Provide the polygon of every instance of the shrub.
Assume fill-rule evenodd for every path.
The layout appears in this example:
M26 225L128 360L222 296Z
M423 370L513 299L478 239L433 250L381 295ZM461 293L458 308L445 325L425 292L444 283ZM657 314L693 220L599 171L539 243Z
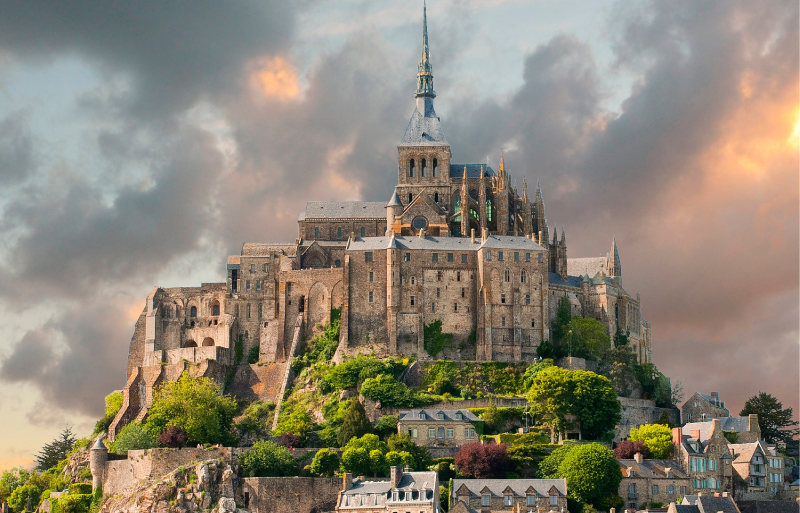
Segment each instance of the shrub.
M93 496L90 494L71 494L67 495L63 495L57 499L59 513L86 513L90 507Z
M387 450L387 444L381 441L380 440L377 435L371 434L366 434L361 437L351 439L342 449L345 450L359 448L364 448L368 453L373 450L378 449L384 452Z
M104 417L97 422L94 429L93 436L107 431L111 423L116 416L121 407L123 399L123 395L121 391L116 391L105 397L105 412Z
M650 449L640 440L635 441L625 440L618 443L614 451L615 458L620 459L632 459L636 453L641 453L644 458L650 458Z
M567 453L559 468L559 474L567 480L567 488L571 497L580 502L595 504L601 499L615 495L619 487L622 477L619 465L612 452L601 444L588 444L586 445L577 445Z
M660 424L646 424L632 429L629 437L630 440L640 440L648 447L653 458L658 459L664 459L669 457L672 449L672 439L670 427Z
M308 413L303 408L298 408L287 416L280 419L273 434L277 435L281 435L285 433L292 433L299 437L298 444L304 445L313 429L313 423Z
M151 432L138 422L131 422L123 427L117 436L109 449L110 452L115 454L126 455L129 450L151 449L158 446L158 442Z
M248 355L248 360L247 360L249 364L254 364L258 363L260 355L260 345L255 345L250 348Z
M329 370L323 377L335 390L342 390L354 388L360 383L369 378L373 378L382 374L386 374L396 378L400 375L407 365L403 360L390 358L384 359L380 359L359 354L356 358L345 360L345 361Z
M346 449L342 455L342 467L346 472L350 472L359 475L369 475L371 468L371 462L369 453L364 447L353 447L355 448Z
M372 426L367 416L363 405L356 399L350 401L346 411L345 412L337 439L339 445L344 446L354 437L360 437L368 433L372 432Z
M387 437L398 432L399 415L386 415L381 417L374 428L375 433L380 437L383 438Z
M329 449L320 449L315 455L309 469L312 474L325 477L332 477L339 468L340 464L340 460L337 452Z
M187 434L185 430L178 426L173 425L165 427L167 428L159 434L158 439L159 443L169 448L179 448L184 446L187 438Z
M438 319L428 324L424 325L423 335L424 339L424 349L431 357L435 357L446 347L451 346L453 339L453 335L449 333L442 333L442 321Z
M221 443L232 446L236 441L231 431L232 420L237 410L237 402L233 397L222 394L220 387L212 378L192 378L184 375L178 381L166 383L157 390L152 404L148 411L147 427L154 435L160 433L169 425L179 426L187 432L187 444L192 445L199 443L206 444Z
M382 406L393 407L415 407L418 403L415 392L392 376L387 374L381 374L374 378L369 378L365 380L361 388L361 394L369 398L382 403Z
M240 456L240 461L243 473L245 477L273 477L296 476L299 474L298 464L292 456L288 449L279 446L273 442L261 440L256 442L252 448Z
M69 494L92 494L92 485L88 483L74 483L69 486Z
M454 462L459 472L466 477L478 479L494 479L503 478L511 463L505 444L483 444L476 442L461 446L454 460Z

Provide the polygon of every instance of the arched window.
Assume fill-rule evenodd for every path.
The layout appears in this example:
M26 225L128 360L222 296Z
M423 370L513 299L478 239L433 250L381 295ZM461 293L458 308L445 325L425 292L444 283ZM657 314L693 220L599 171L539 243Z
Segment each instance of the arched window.
M205 346L215 346L214 341L212 338L208 337L206 337L203 341L202 345Z
M491 222L492 220L492 209L491 200L487 199L486 202L486 213L487 221Z
M437 204L439 201L439 194L440 193L436 192L434 194L434 200Z
M524 270L521 273L521 283L525 283L526 279L526 274Z
M433 160L433 177L438 177L438 161L435 157Z
M421 162L421 177L426 177L426 159L423 158Z
M409 164L409 177L415 177L415 163L414 159L410 159Z
M197 343L193 340L189 340L185 342L184 347L188 348L191 347L197 347Z
M197 307L195 306L191 306L190 311L190 317L195 318L197 317Z
M212 315L217 316L221 315L220 314L220 305L218 301L215 301L212 306Z

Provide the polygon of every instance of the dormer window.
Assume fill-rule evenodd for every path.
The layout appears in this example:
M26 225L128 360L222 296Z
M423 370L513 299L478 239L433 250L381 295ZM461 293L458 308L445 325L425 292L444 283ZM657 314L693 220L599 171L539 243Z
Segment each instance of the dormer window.
M427 418L427 416L425 412L423 411L424 412L420 412L419 416L420 420L426 420Z
M456 414L456 419L460 421L461 420L463 420L463 416L461 412L459 410Z
M438 412L437 416L438 420L444 420L445 418L444 414L442 412Z
M635 472L634 469L629 469L628 477L633 477L635 476Z

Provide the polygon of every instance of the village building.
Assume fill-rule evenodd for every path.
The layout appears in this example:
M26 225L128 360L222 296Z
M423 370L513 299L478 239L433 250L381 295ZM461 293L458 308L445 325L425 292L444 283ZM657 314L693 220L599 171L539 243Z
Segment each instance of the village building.
M635 509L645 504L660 503L666 506L693 491L690 478L675 460L658 460L644 459L641 453L636 453L633 460L618 460L622 474L622 480L620 484L618 494L625 501L626 507Z
M489 512L515 511L562 512L567 512L567 486L566 479L453 479L450 501L452 512L457 505L468 511Z
M703 422L712 418L729 417L731 412L726 408L724 402L720 400L718 392L713 392L709 395L697 392L695 392L683 405L681 409L682 419L683 423L698 422Z
M371 513L395 513L401 511L412 511L422 513L434 513L438 511L439 499L439 486L437 472L415 472L401 466L391 466L390 471L390 478L386 480L367 481L362 477L354 478L353 474L345 473L343 477L343 488L339 495L336 507L336 512Z
M476 423L484 422L468 410L417 409L419 410L403 410L399 412L398 429L399 434L409 436L417 445L431 447L458 447L464 444L479 441L479 435L476 429Z

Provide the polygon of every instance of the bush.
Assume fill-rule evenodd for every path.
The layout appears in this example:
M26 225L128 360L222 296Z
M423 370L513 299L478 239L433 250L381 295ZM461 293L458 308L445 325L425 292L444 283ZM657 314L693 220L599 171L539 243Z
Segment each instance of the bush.
M409 408L419 405L419 401L414 390L411 389L391 375L385 374L381 374L374 378L369 378L365 380L361 388L361 394L373 400L381 402L382 406L397 408Z
M607 497L616 495L622 478L620 467L612 452L601 444L589 444L585 445L577 445L567 453L559 468L560 477L566 478L569 495L575 500L596 505L598 501Z
M69 486L69 494L92 494L92 485L89 483L74 483Z
M636 453L641 453L644 458L650 458L650 449L640 440L635 441L625 440L618 443L616 447L613 451L616 459L633 459Z
M266 431L267 427L267 422L275 410L275 405L270 401L254 401L246 408L241 417L233 427L242 431L253 433L257 433L261 431Z
M340 466L340 460L337 452L329 449L320 449L315 455L310 466L310 472L315 475L325 477L332 477L339 468Z
M252 448L240 456L240 461L244 477L274 477L297 476L299 472L298 464L292 456L288 449L279 446L273 442L261 440L256 442Z
M342 467L346 472L350 472L360 476L365 475L369 475L371 470L371 463L369 451L362 447L353 447L355 448L346 449L342 455Z
M382 374L386 374L396 378L400 375L407 365L401 360L390 358L384 359L380 359L368 356L359 355L356 357L345 361L329 370L324 376L324 379L332 386L334 390L344 390L353 388L367 379L376 377Z
M354 399L349 402L347 409L344 414L341 427L337 437L338 444L342 446L346 445L352 437L360 437L368 433L372 432L372 425L367 417L364 407L358 399Z
M86 513L90 508L93 496L90 494L70 494L68 495L63 495L57 499L58 507L58 513Z
M121 408L123 399L123 395L121 391L116 391L105 397L105 412L104 417L97 422L94 429L93 436L107 431L111 423Z
M429 324L424 325L423 335L424 341L424 349L431 357L435 357L446 347L451 346L453 339L453 335L451 334L442 332L442 321L437 319Z
M459 472L466 477L478 479L494 479L503 478L511 463L505 444L483 444L477 442L468 444L462 445L455 458L454 462Z
M164 446L170 448L180 448L184 446L187 438L187 434L185 430L178 426L171 425L166 427L167 428L158 435L158 441Z
M179 426L187 432L187 444L192 445L199 443L206 444L221 443L225 445L234 445L236 440L231 431L232 420L237 410L237 402L233 397L222 394L220 387L212 378L192 378L184 375L178 381L166 383L156 391L154 399L148 413L147 428L155 435L159 434L169 425Z
M247 360L249 364L254 364L258 363L260 355L260 345L255 345L250 348L248 355L248 360Z
M672 449L672 442L671 429L667 426L660 424L645 424L631 430L629 439L635 441L640 439L649 450L654 459L665 459L669 457Z
M285 433L292 433L299 437L298 444L302 447L306 442L313 429L313 423L308 413L303 408L298 408L290 414L280 419L273 434L276 435L281 435Z
M110 452L115 454L126 455L129 450L137 450L154 448L158 446L158 442L151 432L143 426L137 422L131 422L123 427L117 436L109 449Z
M519 444L508 449L508 453L511 461L516 472L527 477L534 477L536 474L541 463L548 455L547 450L544 445L536 444Z
M386 415L381 417L374 428L375 433L380 437L383 438L390 436L398 432L399 415Z

